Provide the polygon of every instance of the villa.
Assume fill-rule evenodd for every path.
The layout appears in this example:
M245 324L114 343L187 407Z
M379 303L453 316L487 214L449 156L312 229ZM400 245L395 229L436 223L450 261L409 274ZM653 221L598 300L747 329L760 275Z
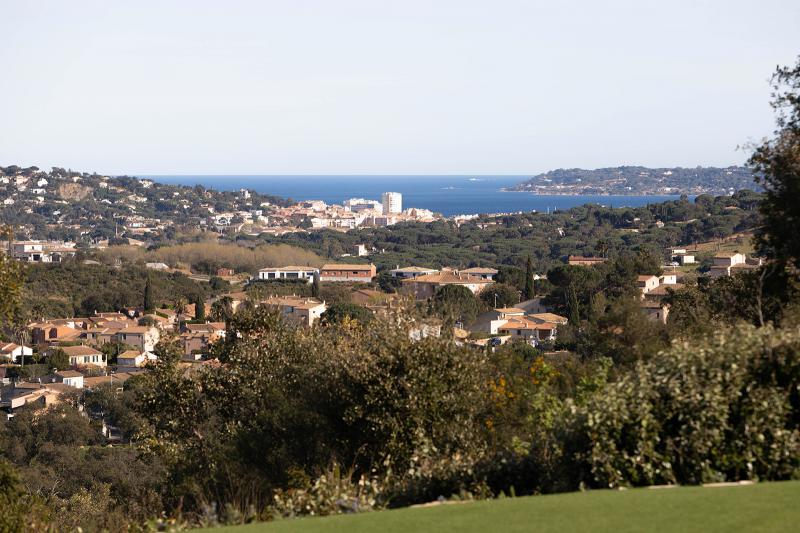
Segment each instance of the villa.
M295 280L300 279L305 280L309 283L312 283L315 276L319 274L319 269L308 266L287 266L283 267L271 267L260 269L258 273L258 280Z

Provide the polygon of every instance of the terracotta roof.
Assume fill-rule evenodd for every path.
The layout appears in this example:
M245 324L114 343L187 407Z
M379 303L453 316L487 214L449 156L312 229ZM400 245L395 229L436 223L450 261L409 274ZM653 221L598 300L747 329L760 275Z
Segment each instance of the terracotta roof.
M225 322L211 322L213 323L199 324L186 324L186 327L189 332L197 333L198 332L212 332L220 330L226 330Z
M547 322L538 322L522 317L515 317L510 319L507 323L499 327L498 330L518 329L533 330L551 330L555 328L555 324Z
M658 277L654 275L640 275L636 277L639 282L643 282L648 281L654 278L658 279Z
M544 312L546 313L537 313L529 315L529 317L540 321L553 323L558 324L564 324L568 322L568 318L563 316L552 313Z
M495 311L506 314L515 313L519 313L524 314L525 311L523 309L512 307L508 308L497 308L493 310Z
M150 332L152 328L144 326L137 326L133 327L130 327L119 330L119 333L144 334Z
M282 306L293 307L301 309L311 309L319 306L323 304L323 302L313 298L291 297L293 296L283 297L274 296L267 299L262 302L263 305Z
M485 284L492 283L492 281L467 274L456 274L452 272L443 272L433 274L429 274L403 280L403 283L420 283L443 284Z
M55 375L63 378L80 377L84 377L82 376L84 375L79 372L72 370L65 370L57 372L56 371Z
M470 274L497 274L498 270L490 268L478 267L474 267L472 268L460 270L460 272Z
M668 294L668 289L672 289L672 290L676 291L684 287L684 284L678 283L673 284L664 284L660 285L646 294L651 295L664 295Z
M405 267L392 269L391 268L391 272L437 272L439 269L414 266Z
M122 383L134 375L126 372L120 372L106 376L84 377L84 387L90 389L99 385L110 383Z
M89 346L83 345L76 346L67 346L60 348L69 356L76 356L97 355L101 355L101 352Z

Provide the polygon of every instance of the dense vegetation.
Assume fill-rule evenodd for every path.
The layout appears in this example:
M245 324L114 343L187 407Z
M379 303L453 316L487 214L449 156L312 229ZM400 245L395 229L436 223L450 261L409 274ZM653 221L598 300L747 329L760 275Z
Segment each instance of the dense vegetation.
M156 307L171 305L180 299L186 302L194 302L198 295L205 297L211 294L212 290L209 284L199 284L189 279L185 274L154 271L141 266L129 265L121 268L100 264L85 264L80 261L69 261L58 265L30 264L25 267L25 296L23 308L27 313L27 317L33 320L57 317L90 316L96 312L110 312L126 307L139 307L144 305L145 287L149 280L153 302Z
M242 241L239 246L229 243L225 244L214 241L203 241L154 247L148 251L136 246L114 246L97 255L104 261L113 261L117 259L135 263L154 262L162 262L175 267L190 269L194 272L213 275L221 268L232 268L235 272L246 273L256 276L259 268L293 265L309 265L320 266L323 260L313 252L284 244L267 245Z
M646 249L664 258L668 247L725 238L735 233L751 230L759 224L758 205L762 195L744 189L731 196L714 197L702 195L691 201L687 197L637 208L617 208L589 205L551 214L528 213L498 217L484 216L458 225L451 221L428 223L410 223L384 228L363 229L346 233L327 231L288 234L281 236L237 237L241 240L251 240L290 244L308 248L323 256L337 257L359 242L382 252L369 257L381 270L410 264L433 267L450 266L459 267L503 265L520 269L525 268L527 258L531 257L536 271L543 273L569 255L590 255L613 256L621 253Z

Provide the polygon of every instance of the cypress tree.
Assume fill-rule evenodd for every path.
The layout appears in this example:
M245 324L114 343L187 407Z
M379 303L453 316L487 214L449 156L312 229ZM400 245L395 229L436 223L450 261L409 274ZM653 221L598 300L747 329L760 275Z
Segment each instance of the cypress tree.
M206 316L205 311L205 303L202 294L198 293L195 297L194 301L195 307L195 320L205 320Z
M576 327L580 325L580 313L577 292L573 286L570 286L568 290L568 309L569 315L568 319L570 324Z
M144 290L144 299L143 304L145 312L153 311L155 308L155 304L152 291L151 281L148 275L146 282Z
M531 299L535 297L535 290L533 276L533 270L532 261L529 255L526 262L526 270L525 274L526 278L523 293L524 299L527 300Z
M313 279L312 285L311 292L312 297L317 298L319 298L320 292L320 288L319 275L315 272Z

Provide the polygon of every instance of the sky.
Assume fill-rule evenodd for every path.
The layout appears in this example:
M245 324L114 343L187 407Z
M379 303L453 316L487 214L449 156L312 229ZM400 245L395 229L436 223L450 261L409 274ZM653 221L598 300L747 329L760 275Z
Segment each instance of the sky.
M800 51L800 0L645 1L383 0L68 1L0 0L0 165L53 166L115 174L533 174L556 168L594 168L631 164L659 167L740 164L748 157L743 146L771 134L774 122L769 103L769 77L778 64L794 64Z

